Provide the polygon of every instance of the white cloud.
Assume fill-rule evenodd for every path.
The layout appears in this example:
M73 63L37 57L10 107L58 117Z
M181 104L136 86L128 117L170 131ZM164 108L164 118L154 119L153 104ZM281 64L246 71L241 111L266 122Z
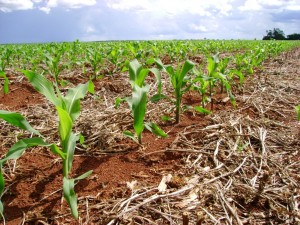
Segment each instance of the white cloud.
M48 14L50 13L51 9L47 7L40 7L39 9L44 12Z
M6 12L10 12L16 10L25 10L32 9L34 5L32 1L30 0L0 0L0 11Z
M171 1L167 0L142 0L138 1L132 0L106 0L107 6L113 9L118 10L134 10L147 11L153 13L165 14L172 15L186 13L203 16L211 16L211 9L214 9L224 15L227 15L232 9L232 4L233 0L221 0L223 1L215 0L206 1L192 0L188 0L184 1L180 0L175 0Z
M85 6L91 6L95 4L96 4L96 0L63 0L49 0L47 3L47 7L54 8L52 7L57 7L59 6L67 8L79 8Z
M148 0L142 0L138 1L134 0L107 0L107 3L108 7L118 10L126 10L137 9L146 10L150 8L151 6L151 4L149 4Z
M206 27L202 25L190 24L190 28L195 31L206 32L208 31L207 27Z
M95 0L0 0L0 11L6 12L10 12L16 10L27 10L35 8L39 8L40 10L45 12L48 13L50 12L52 8L58 7L62 7L68 9L80 8L86 6L91 6L96 4L98 2Z
M52 8L59 7L63 7L69 9L80 8L86 6L91 6L96 4L96 0L59 0L48 0L47 5L39 8L39 9L47 13L49 13L50 12Z
M85 30L87 34L88 33L95 33L96 31L95 27L91 25L88 25Z
M261 5L259 4L257 0L247 0L243 6L242 6L238 8L242 11L258 11L262 9Z
M268 9L273 10L282 10L286 9L291 10L299 10L300 8L300 1L298 0L247 0L244 4L244 5L238 8L242 11L258 11L263 9L268 10Z

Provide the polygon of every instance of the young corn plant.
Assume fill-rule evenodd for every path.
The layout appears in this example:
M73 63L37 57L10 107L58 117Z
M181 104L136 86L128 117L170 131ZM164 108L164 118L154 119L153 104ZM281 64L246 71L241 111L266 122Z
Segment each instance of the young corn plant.
M121 60L121 56L123 52L123 50L119 50L116 48L115 48L111 50L107 57L108 57L109 62L112 64L113 68L110 72L112 74L116 72L120 67L122 63Z
M3 71L4 72L6 67L10 65L11 63L12 56L13 52L12 48L10 48L6 47L6 48L0 50L2 51L0 57L0 71Z
M95 48L96 49L91 49L89 48L87 52L87 60L91 65L93 73L93 77L89 78L92 79L92 80L96 78L100 69L100 65L101 66L103 62L103 58L100 52Z
M209 85L209 92L211 107L211 112L213 109L213 104L214 104L212 96L213 94L213 90L215 85L218 80L218 65L220 61L220 60L217 54L213 56L208 58L207 73Z
M226 90L232 104L235 108L236 104L235 99L231 91L231 86L228 74L224 74L229 60L225 58L223 63L220 59L218 54L217 54L213 56L208 58L207 73L209 85L209 93L210 97L211 109L209 110L213 111L214 100L212 96L217 83L218 82L222 83L221 84L221 92L224 86Z
M148 69L143 68L141 64L135 59L129 63L129 75L130 83L132 87L132 96L124 99L117 99L117 105L122 101L126 101L128 104L132 112L134 121L133 126L135 132L135 136L131 131L123 131L126 136L131 138L138 143L142 145L142 133L145 128L157 136L164 137L168 136L164 131L160 129L158 125L152 122L148 123L145 123L144 120L146 112L147 100L147 94L149 90L149 85L145 84L145 79L150 71L154 73L156 77L160 77L160 73L156 68Z
M239 79L239 83L237 85L237 89L241 92L243 93L243 88L245 80L245 76L243 72L237 69L232 69L234 70L230 70L229 74L227 75L229 75L229 79L232 84L233 84L234 80L234 77L237 77Z
M4 94L8 94L9 90L9 80L6 75L3 71L0 71L0 77L2 77L4 81L3 84L3 92Z
M300 122L300 105L296 105L298 106L295 106L295 110L298 122L299 120Z
M201 107L196 105L195 110L198 112L206 114L210 114L211 113L209 110L205 109L205 106L208 100L207 98L207 94L209 86L209 84L208 77L200 70L194 69L194 73L196 74L196 77L192 80L193 84L192 88L193 90L197 90L200 93L201 97Z
M230 58L228 57L225 58L219 61L218 69L220 74L221 89L221 93L225 92L224 91L224 86L226 89L227 90L226 86L228 85L228 77L229 71L227 67L230 60Z
M58 51L53 56L48 53L45 54L45 58L44 62L47 66L46 72L50 73L50 74L54 79L55 83L54 81L55 88L57 93L60 93L59 90L58 84L60 83L59 76L59 75L64 68L64 66L60 64L62 55L62 53Z
M177 66L176 70L170 65L162 65L164 64L160 60L156 60L158 67L168 73L170 77L172 86L173 87L176 100L175 101L175 107L176 111L175 118L175 122L178 123L180 122L181 104L183 94L190 88L186 87L188 79L185 79L187 74L193 69L194 65L194 63L188 60L186 60L184 64L180 67L180 65Z
M74 218L78 218L77 202L77 198L74 189L75 181L83 179L90 175L93 171L89 171L80 176L76 178L71 178L70 174L72 167L73 159L76 143L79 139L79 135L74 134L72 130L75 120L79 117L80 113L80 100L85 97L87 92L93 90L93 85L91 81L85 84L79 84L77 87L69 89L66 95L64 97L61 93L57 93L60 89L55 90L51 82L41 75L28 71L23 71L24 74L35 89L46 97L50 102L54 104L58 115L59 121L59 126L58 128L60 140L60 148L56 146L53 147L53 151L59 155L62 159L63 163L63 193L64 197L69 205L71 209L72 214Z

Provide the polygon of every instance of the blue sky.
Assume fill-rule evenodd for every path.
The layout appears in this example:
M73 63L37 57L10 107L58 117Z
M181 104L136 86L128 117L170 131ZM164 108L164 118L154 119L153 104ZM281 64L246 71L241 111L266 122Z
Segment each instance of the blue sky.
M300 0L171 0L72 0L0 0L0 43L24 43L39 42L72 41L78 39L82 41L113 40L185 39L201 39L205 38L212 39L261 39L269 29L280 28L287 34L300 33Z

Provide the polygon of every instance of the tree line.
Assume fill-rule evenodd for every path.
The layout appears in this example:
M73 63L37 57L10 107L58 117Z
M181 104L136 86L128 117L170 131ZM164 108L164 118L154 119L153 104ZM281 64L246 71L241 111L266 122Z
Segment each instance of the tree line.
M268 30L266 31L267 35L263 37L263 40L273 40L271 39L278 40L300 40L300 34L298 33L288 34L290 35L285 36L284 32L280 29L279 28L275 28L272 30Z

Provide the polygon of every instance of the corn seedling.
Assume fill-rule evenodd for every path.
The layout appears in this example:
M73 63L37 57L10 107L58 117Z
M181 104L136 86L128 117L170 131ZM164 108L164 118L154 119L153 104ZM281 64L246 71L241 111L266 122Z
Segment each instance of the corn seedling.
M211 112L213 109L213 104L214 104L212 96L213 94L213 90L215 85L219 78L218 75L218 65L220 61L218 54L208 58L207 73L208 78L207 79L209 83L209 93L211 105Z
M113 73L120 67L121 63L120 59L121 59L120 55L121 56L123 52L124 51L116 49L112 49L110 53L108 55L108 59L111 64L112 62L113 68L113 70L109 72Z
M89 79L94 79L96 78L101 66L103 62L103 58L98 49L90 49L89 47L87 54L87 60L90 64L92 68L93 73L93 77Z
M155 77L160 77L160 74L158 70L154 68L152 69L146 69L142 68L141 64L135 59L129 63L129 77L132 88L132 96L124 99L117 99L117 105L122 101L126 101L128 104L132 112L134 121L133 126L135 132L135 136L131 131L125 131L124 134L129 137L136 141L137 143L142 144L142 133L145 127L151 132L156 135L162 137L168 136L159 128L157 124L153 123L145 123L144 118L146 113L147 99L147 93L149 90L149 85L145 84L145 79L148 73L151 71L157 76Z
M300 121L300 105L296 106L295 107L296 114L297 116L297 120Z
M243 91L243 87L245 79L245 77L242 71L235 69L234 69L230 71L228 76L229 76L230 81L232 82L234 77L237 77L239 80L239 84L237 86L240 91Z
M228 84L228 80L227 80L229 72L229 70L227 68L228 64L230 60L230 59L231 58L227 57L221 60L220 61L218 67L219 72L220 76L221 88L221 92L222 94L224 90L224 86L225 87L227 91Z
M199 71L195 69L194 70L195 75L196 73L196 77L191 81L193 82L192 89L197 91L200 93L201 97L201 107L197 107L196 105L195 110L201 113L203 113L207 114L211 111L206 110L205 107L207 100L207 95L209 84L208 78L200 69Z
M48 69L44 70L49 73L54 78L55 82L54 83L56 90L57 93L59 93L59 86L58 88L59 80L59 76L60 72L64 69L64 66L60 65L61 57L61 55L58 51L58 53L54 55L56 56L52 56L48 53L45 54L45 61L44 61L47 66Z
M0 60L0 71L5 71L5 68L10 65L11 59L11 55L12 57L13 52L12 48L6 48L2 49Z
M73 157L75 149L76 143L79 139L79 135L74 134L72 130L75 120L79 117L80 113L80 99L84 98L88 90L93 89L93 85L91 81L85 84L79 84L77 87L69 89L65 96L55 93L53 86L53 84L41 75L28 71L23 71L24 74L35 89L46 97L49 101L55 105L56 110L58 114L59 122L59 128L58 128L60 140L61 148L55 147L55 152L62 158L63 162L63 191L64 197L69 205L71 209L72 214L74 218L78 218L77 202L77 198L74 189L75 181L85 178L93 172L89 171L78 177L74 179L70 178L70 174L72 167Z
M175 101L175 106L176 110L175 121L177 123L179 123L180 119L181 107L182 95L190 88L186 88L186 86L188 79L186 79L186 75L193 69L194 65L194 63L188 60L186 60L184 64L180 67L180 65L177 66L176 70L170 65L162 65L164 64L160 60L156 60L156 62L159 68L160 68L169 74L171 81L172 86L174 90L176 100Z
M4 94L8 94L9 90L9 81L6 75L3 71L0 71L0 78L1 76L4 80L3 87L3 92Z

